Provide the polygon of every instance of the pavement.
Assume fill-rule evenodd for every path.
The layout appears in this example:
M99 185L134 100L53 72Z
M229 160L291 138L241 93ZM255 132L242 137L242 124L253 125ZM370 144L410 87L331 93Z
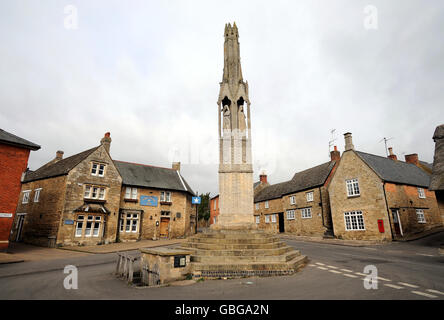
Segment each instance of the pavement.
M134 288L114 275L117 258L117 253L99 254L91 254L67 259L36 261L0 265L0 299L105 299L198 300L249 300L253 299L268 300L316 300L320 299L397 300L444 300L444 257L437 253L444 240L444 231L415 241L405 242L393 242L386 245L372 245L361 247L343 246L290 239L284 239L287 243L309 257L310 261L301 271L291 276L219 280L207 280L193 283L189 281L172 286ZM66 275L63 269L68 264L78 266L78 289L66 290L63 285ZM370 266L376 267L376 288L370 289L365 287L366 269ZM138 250L130 253L137 254Z
M348 246L356 247L360 247L372 245L381 245L385 243L390 243L388 242L375 241L365 240L345 240L333 238L324 238L321 236L299 236L285 233L281 233L277 236L284 240L293 240L311 242L328 244Z

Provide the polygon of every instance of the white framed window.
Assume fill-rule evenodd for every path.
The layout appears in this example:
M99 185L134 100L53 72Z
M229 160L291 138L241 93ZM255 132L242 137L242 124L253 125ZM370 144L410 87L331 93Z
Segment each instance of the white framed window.
M31 190L25 190L27 191L23 191L23 195L22 204L27 204L29 202L29 198L30 196Z
M99 188L99 197L97 197L101 200L104 200L105 198L105 189L103 188Z
M351 212L346 212L344 213L345 225L347 231L358 230L365 230L364 222L363 217L362 211L349 211Z
M137 198L138 191L137 188L131 187L126 187L125 192L125 199L131 199L136 200Z
M295 210L287 210L287 220L294 220L295 218Z
M256 210L259 210L259 203L256 203L255 206Z
M89 185L85 186L84 198L89 198L90 196L91 190L91 186L87 186Z
M43 188L37 188L39 189L35 189L34 200L34 202L39 202L39 199L40 193L42 189Z
M75 237L81 237L82 235L83 228L83 224L84 216L83 215L79 215L77 218L75 234Z
M305 208L301 209L301 217L304 218L312 218L311 208Z
M313 200L313 191L306 193L306 196L307 202L312 202Z
M276 223L276 214L272 214L271 216L272 220L272 223Z
M265 202L265 208L268 209L269 208L269 204L268 200L266 201Z
M217 210L217 199L214 199L214 210Z
M93 226L93 237L99 237L99 234L101 222L101 217L99 216L95 216Z
M167 191L161 191L160 196L160 201L163 202L171 202L171 192Z
M91 171L91 175L103 177L104 175L105 169L105 165L103 164L96 163L92 163Z
M270 223L270 215L265 215L265 223Z
M296 204L295 196L290 196L290 204L292 205Z
M87 237L91 237L92 235L92 227L94 219L94 217L92 216L88 216L86 223L84 236Z
M424 212L424 210L422 209L416 209L416 211L417 219L418 223L426 223Z
M105 198L105 192L106 192L105 188L98 187L94 186L86 185L85 188L84 194L84 198L91 199L95 199L104 200Z
M346 180L347 195L350 197L352 196L356 196L360 195L360 191L359 186L358 179L349 179L351 180Z
M121 219L120 232L133 233L137 233L139 228L139 214L137 213L127 213L121 215Z
M426 196L423 188L418 188L418 194L419 198L426 198Z
M259 224L260 222L260 216L256 215L258 216L255 216L255 220L256 224Z

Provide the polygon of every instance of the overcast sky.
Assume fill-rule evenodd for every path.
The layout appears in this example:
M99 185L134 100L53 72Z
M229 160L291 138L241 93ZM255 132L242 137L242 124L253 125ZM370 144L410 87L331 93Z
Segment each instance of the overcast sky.
M434 149L432 137L435 127L444 122L444 1L357 1L275 1L134 1L65 1L57 0L33 1L1 0L0 5L0 128L41 145L41 149L30 154L29 166L32 171L55 157L56 150L63 150L66 157L98 145L105 132L112 132L111 154L113 159L169 167L172 161L182 161L182 173L194 190L215 194L218 190L217 98L223 69L224 23L236 21L239 31L243 78L249 82L251 105L253 158L256 181L260 170L266 170L270 183L286 181L296 172L328 161L330 130L336 129L336 144L342 153L344 146L343 132L352 132L355 149L385 156L383 137L392 138L388 143L401 160L405 154L418 153L421 160L432 162ZM368 23L375 27L374 11L363 11L368 4L377 9L377 29L367 29ZM77 29L70 10L72 4L77 11Z

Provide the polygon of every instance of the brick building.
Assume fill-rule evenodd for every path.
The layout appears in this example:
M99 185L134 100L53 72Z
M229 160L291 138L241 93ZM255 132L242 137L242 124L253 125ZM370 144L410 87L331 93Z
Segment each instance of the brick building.
M7 250L9 243L9 238L14 219L21 188L21 178L27 167L30 151L40 150L40 146L10 133L0 129L0 251Z
M255 196L255 220L259 228L274 233L284 232L293 233L299 235L318 235L327 236L332 234L332 225L330 211L329 200L327 188L336 167L340 159L340 154L336 149L331 152L331 161L303 171L295 173L292 179L288 181L268 186L259 191Z
M390 240L442 226L434 191L428 190L430 175L419 166L418 158L413 155L406 156L406 162L401 161L391 152L388 158L362 152L354 150L351 133L345 133L345 151L328 188L334 232L335 237L346 239Z
M110 153L111 136L107 132L98 146L67 158L63 158L63 151L58 151L54 159L35 171L28 171L23 180L16 218L10 240L15 241L23 241L43 246L86 245L109 243L119 240L138 240L142 238L153 238L154 234L150 233L150 227L154 222L150 218L144 219L147 215L142 207L148 208L141 203L141 198L157 191L159 187L171 192L167 185L159 185L168 174L159 174L159 170L148 171L138 168L147 166L128 164L112 160ZM187 202L178 199L178 205L174 207L175 212L184 212L184 221L188 212ZM175 236L180 233L175 228L170 235ZM176 170L166 169L174 175L179 176ZM147 181L156 181L157 185L148 185ZM131 174L135 172L138 180L134 180ZM126 186L131 189L128 198ZM176 195L173 199L182 198Z
M114 162L123 179L120 200L120 210L118 240L123 241L133 241L141 239L181 238L195 233L195 205L191 204L194 192L180 173L180 163L174 163L172 169L118 161Z

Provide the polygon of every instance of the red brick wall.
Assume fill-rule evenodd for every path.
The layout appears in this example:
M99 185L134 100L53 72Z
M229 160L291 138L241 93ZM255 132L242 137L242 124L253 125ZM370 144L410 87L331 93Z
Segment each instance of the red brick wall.
M29 149L20 148L3 144L0 144L0 213L12 213L13 217L9 218L0 217L0 250L8 248L8 240L15 213L21 189L21 175L26 170L30 151Z
M210 200L210 224L213 224L214 222L214 217L217 217L219 214L219 196L216 197ZM215 201L216 203L216 210L215 207Z

